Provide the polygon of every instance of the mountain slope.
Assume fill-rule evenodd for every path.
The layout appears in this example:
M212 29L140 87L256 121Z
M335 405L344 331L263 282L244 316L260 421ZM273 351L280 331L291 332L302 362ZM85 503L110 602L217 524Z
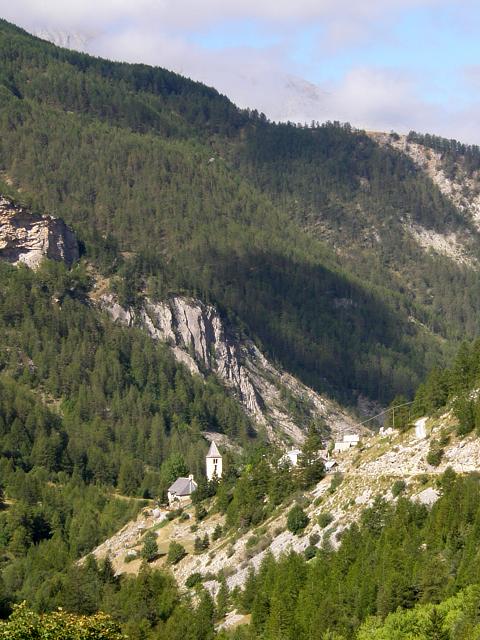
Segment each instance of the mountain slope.
M0 163L5 175L37 209L59 215L75 228L88 254L102 268L125 279L125 296L133 305L139 289L148 285L157 299L169 294L186 293L214 305L248 333L269 356L313 388L352 402L361 394L384 401L399 392L410 394L425 371L448 354L451 346L442 339L454 340L465 324L452 303L447 323L430 311L417 282L410 292L383 265L384 258L373 251L344 257L346 238L357 235L353 214L359 202L366 211L377 202L374 213L389 209L389 222L398 216L403 197L428 225L461 224L461 215L399 153L384 149L349 128L330 125L313 129L274 125L255 113L241 111L214 90L161 69L107 62L54 47L2 23L0 30L0 59L3 73ZM323 203L337 226L343 247L326 234L311 233L311 210ZM443 284L448 277L442 264L429 264L433 277ZM395 233L385 224L385 232L394 242ZM368 196L364 181L372 186Z

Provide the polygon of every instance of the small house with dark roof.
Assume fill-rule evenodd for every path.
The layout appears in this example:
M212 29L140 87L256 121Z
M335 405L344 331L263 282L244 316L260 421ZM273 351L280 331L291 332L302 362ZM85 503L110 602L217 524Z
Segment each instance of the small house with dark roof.
M187 502L191 499L191 494L196 490L198 486L194 479L193 475L189 475L188 477L179 477L168 489L168 497L169 505L173 506L176 504L183 504Z

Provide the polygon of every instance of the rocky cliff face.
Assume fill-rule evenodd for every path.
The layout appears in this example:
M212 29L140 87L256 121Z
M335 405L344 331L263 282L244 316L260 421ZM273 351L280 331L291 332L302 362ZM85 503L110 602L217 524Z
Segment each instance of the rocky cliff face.
M120 306L111 295L101 297L101 304L110 314L114 320L124 324L141 326L154 338L168 343L178 361L182 362L194 373L200 374L213 373L234 393L247 412L256 423L263 426L271 440L298 443L303 440L305 424L311 418L322 418L328 423L334 436L340 435L347 431L360 431L355 426L355 420L332 401L319 395L290 375L277 369L250 340L239 337L231 328L226 326L216 309L197 300L178 296L162 302L156 302L147 299L139 312L135 313Z
M469 175L459 165L454 179L449 177L445 169L445 164L441 153L415 142L409 142L406 135L393 136L387 133L379 132L368 133L378 144L391 147L408 155L419 168L427 174L440 190L478 231L480 231L480 171ZM469 233L447 233L441 234L425 229L419 225L409 224L407 229L417 242L424 248L446 256L456 262L478 270L480 266L476 255L469 245Z
M79 258L79 247L73 231L61 220L50 216L33 214L21 207L15 205L9 200L0 196L0 259L16 264L23 263L34 269L38 267L44 257L65 262L70 265Z

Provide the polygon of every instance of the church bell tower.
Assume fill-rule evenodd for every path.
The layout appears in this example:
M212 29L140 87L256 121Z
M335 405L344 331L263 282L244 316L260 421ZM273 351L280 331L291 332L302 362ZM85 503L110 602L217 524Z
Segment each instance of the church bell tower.
M222 476L222 457L219 451L217 446L214 441L212 441L208 452L206 458L206 473L208 481L212 480L215 476L219 480Z

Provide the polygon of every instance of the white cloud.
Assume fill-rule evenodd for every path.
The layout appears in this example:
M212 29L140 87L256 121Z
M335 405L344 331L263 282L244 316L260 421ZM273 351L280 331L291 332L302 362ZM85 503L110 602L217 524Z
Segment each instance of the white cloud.
M393 11L422 6L442 6L447 0L361 0L353 2L349 0L257 0L245 0L241 2L230 0L134 0L68 0L22 0L0 0L0 9L4 18L32 25L42 23L58 27L107 27L114 21L127 21L147 25L155 24L163 29L174 27L182 29L209 25L227 20L264 20L270 23L308 23L314 20L330 21L337 28L342 24L368 23Z

